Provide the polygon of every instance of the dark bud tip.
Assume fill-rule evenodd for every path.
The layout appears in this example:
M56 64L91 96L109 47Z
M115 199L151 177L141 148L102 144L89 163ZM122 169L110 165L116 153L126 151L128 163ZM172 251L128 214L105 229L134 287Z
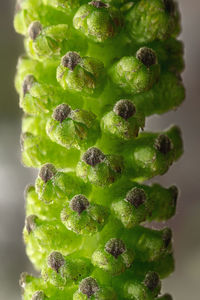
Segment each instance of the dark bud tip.
M42 30L42 26L40 22L39 21L35 21L31 23L28 29L28 33L29 37L33 40L35 40L39 34L40 34Z
M96 280L91 277L86 277L88 278L83 279L80 284L79 286L79 290L85 295L89 298L96 293L99 289L99 287L96 281Z
M127 193L125 200L130 203L136 208L137 208L141 205L146 201L146 195L143 189L135 187L136 188L134 188Z
M157 58L155 52L151 49L147 47L143 47L139 49L136 54L136 58L138 59L148 68L157 63Z
M126 120L131 117L136 113L136 109L133 103L129 100L119 100L115 105L113 109L114 113L119 116L120 116Z
M24 290L25 289L26 285L29 281L29 280L32 276L25 272L21 273L19 281L20 288L21 286Z
M101 1L92 1L88 3L88 4L93 6L97 8L108 8L108 4L105 3Z
M147 273L144 280L144 284L150 291L154 291L160 284L160 280L159 275L155 272L151 271Z
M104 161L105 157L105 156L98 148L94 147L90 148L84 153L84 154L82 158L85 163L93 167L94 167L98 164Z
M126 247L122 240L115 238L110 239L106 244L105 247L106 252L107 252L113 256L117 259L119 255L123 254L126 251Z
M45 299L45 295L43 291L36 291L33 295L31 300L44 300Z
M36 221L38 218L36 215L31 215L27 217L26 216L25 222L25 226L28 233L29 234L35 230L36 226L37 226Z
M61 64L65 67L71 70L72 72L76 66L80 63L81 59L81 58L78 53L74 52L69 52L64 56L62 58Z
M44 182L45 183L46 183L53 178L56 173L56 169L52 164L48 164L48 163L46 164L40 169L39 176Z
M70 202L70 206L72 210L78 213L79 215L85 210L89 207L89 202L87 198L83 195L78 195L74 196Z
M52 269L56 271L58 274L59 269L65 264L65 260L62 254L59 252L54 251L54 252L51 253L48 258L48 266Z
M54 119L60 122L61 123L68 117L71 111L71 108L66 104L60 104L60 105L56 107L53 113L53 117L52 115L53 119Z
M164 247L167 248L170 244L172 240L172 232L170 228L165 228L164 230L163 228L162 237L164 243Z
M158 136L155 141L154 145L155 149L156 149L163 154L165 154L169 153L172 149L172 143L168 136L167 136L163 134L162 134Z
M25 96L30 90L35 81L35 77L32 75L27 75L24 80L23 83L22 90L23 88L23 96Z
M173 0L163 0L165 8L165 9L168 13L172 15L175 11L175 4Z
M157 299L160 300L158 299L166 300L173 300L172 296L169 294L165 294L160 298Z
M173 202L173 206L175 206L175 208L177 204L178 194L179 192L177 187L175 186L171 186L169 189L170 193L171 191Z

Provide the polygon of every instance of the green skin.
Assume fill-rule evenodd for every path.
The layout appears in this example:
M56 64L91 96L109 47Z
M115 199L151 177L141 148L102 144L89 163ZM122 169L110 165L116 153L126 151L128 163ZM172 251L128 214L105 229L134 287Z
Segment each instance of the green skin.
M160 296L161 284L159 278L166 278L174 269L171 232L169 228L158 230L142 226L144 222L165 221L175 216L178 190L174 185L166 189L158 184L146 185L144 181L167 172L170 166L179 159L183 152L183 145L179 127L173 126L163 132L141 132L145 127L145 118L154 114L161 114L178 107L184 100L185 92L180 76L184 68L183 53L183 45L176 38L180 31L179 11L173 0L139 0L132 2L124 0L87 1L83 0L22 0L17 2L14 24L16 31L24 36L26 54L19 59L15 81L21 107L25 113L22 122L22 161L25 166L40 169L34 186L29 186L26 191L26 220L23 233L27 254L36 269L42 273L39 278L23 273L20 279L24 300L118 300L172 300L171 296L167 294Z

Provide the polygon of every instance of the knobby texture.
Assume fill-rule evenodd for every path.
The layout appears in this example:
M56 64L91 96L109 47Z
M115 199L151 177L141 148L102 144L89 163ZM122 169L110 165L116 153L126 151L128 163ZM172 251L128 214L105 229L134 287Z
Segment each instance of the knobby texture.
M160 230L147 228L148 222L168 220L175 215L178 192L176 185L166 188L156 184L148 185L143 182L153 177L166 173L172 163L179 159L183 151L180 129L174 125L162 133L143 132L145 125L145 118L154 114L161 114L178 107L184 99L185 94L180 75L184 68L182 43L176 39L180 31L180 18L176 3L172 0L106 0L88 2L84 0L22 0L17 2L14 23L16 31L25 36L24 42L26 54L19 58L15 83L20 99L20 106L24 112L22 124L22 160L25 166L40 169L34 186L27 187L25 195L26 199L26 218L23 234L28 256L37 270L41 271L41 277L36 278L26 273L22 274L20 279L24 300L60 300L69 299L78 300L91 299L106 300L123 299L146 300L171 300L171 296L167 294L160 296L161 280L169 275L174 269L174 262L172 250L172 232L168 227Z

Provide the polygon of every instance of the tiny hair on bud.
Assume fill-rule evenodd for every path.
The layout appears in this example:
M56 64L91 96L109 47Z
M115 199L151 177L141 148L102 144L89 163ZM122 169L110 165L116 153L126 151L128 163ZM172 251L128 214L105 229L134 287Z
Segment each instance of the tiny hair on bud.
M101 150L95 147L91 147L93 148L89 148L84 154L82 158L84 162L93 167L94 167L98 164L104 161L105 157L105 156L101 151Z
M96 281L96 280L91 277L86 277L88 278L83 279L80 284L79 286L79 290L85 295L89 298L96 293L99 289L99 287Z
M71 111L70 105L69 107L67 104L61 104L59 105L54 109L52 117L57 121L59 121L61 123L68 117Z
M124 100L119 100L115 105L113 109L113 110L116 115L120 116L126 120L131 117L136 113L136 109L134 104L129 100L123 99Z
M69 52L64 56L62 57L61 64L65 67L71 70L72 71L74 70L76 66L80 63L81 59L81 58L77 52Z
M157 63L157 58L155 52L155 51L150 48L146 47L143 47L139 49L136 54L136 58L140 60L147 68L148 66L148 68Z
M105 247L105 251L112 255L113 256L117 259L119 255L123 254L126 250L126 247L122 240L115 238L110 239L106 244Z

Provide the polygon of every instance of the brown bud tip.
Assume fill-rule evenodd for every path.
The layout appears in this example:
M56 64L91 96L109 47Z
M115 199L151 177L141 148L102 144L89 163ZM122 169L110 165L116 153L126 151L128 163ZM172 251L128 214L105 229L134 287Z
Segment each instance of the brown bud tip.
M163 0L165 8L165 9L168 13L172 15L175 11L175 4L173 0Z
M31 23L28 29L28 33L29 37L33 40L35 40L39 34L40 34L42 30L42 26L40 22L39 21L35 21Z
M168 136L167 136L163 134L162 134L158 136L155 141L154 145L155 149L156 149L163 154L165 154L169 153L172 149L173 146L171 141Z
M19 281L20 288L21 286L24 290L26 286L26 285L30 280L32 276L29 274L25 272L21 273Z
M127 194L125 200L132 204L135 208L137 208L141 205L146 201L146 195L143 189L135 187L136 188L131 189Z
M38 218L36 215L28 215L30 216L26 217L25 222L25 226L28 233L29 234L35 230L36 226L37 226L36 221Z
M160 280L159 275L155 272L151 271L147 273L145 277L144 282L145 286L151 291L154 291L160 284Z
M82 158L84 162L93 167L97 165L97 164L102 162L103 160L104 162L105 156L98 148L94 147L91 148L89 148L84 154Z
M109 5L105 3L100 1L92 1L88 3L88 4L93 6L97 8L107 8L108 6Z
M119 255L123 254L126 250L126 247L122 240L115 238L110 239L106 244L105 247L105 251L112 255L113 256L117 259Z
M65 67L71 70L72 72L76 66L80 63L81 59L81 58L77 52L69 52L64 56L62 58L61 64Z
M27 75L24 80L23 83L22 89L23 91L23 96L25 96L30 90L35 81L35 79L33 75Z
M60 122L61 123L68 117L71 111L71 108L66 104L61 104L59 105L54 109L53 116L52 115L53 119L54 119Z
M33 295L31 300L44 300L45 299L45 295L43 291L36 291Z
M163 228L162 237L164 243L164 247L167 248L171 242L172 238L172 232L170 228L165 228L164 230Z
M85 295L89 298L96 293L99 289L99 287L96 281L96 280L91 277L86 277L88 278L83 279L80 284L79 286L79 290Z
M155 64L156 64L157 60L157 58L155 52L151 49L147 47L143 47L139 49L136 54L136 58L140 60L145 66L149 68L151 66Z
M71 199L70 204L71 209L79 214L79 215L85 210L89 207L89 202L87 198L83 195L77 195L75 196Z
M169 188L169 192L170 191L172 195L173 203L172 205L176 207L177 203L178 195L179 192L177 187L176 186L172 186Z
M136 109L133 103L129 100L119 100L115 105L113 109L114 113L119 116L120 116L126 120L131 117L136 113Z
M46 183L53 178L56 173L56 169L52 164L46 163L48 164L43 165L41 169L40 168L39 176L44 182L45 183Z
M61 266L63 266L65 264L65 260L62 254L59 252L57 252L55 251L51 253L48 258L48 266L52 269L56 271L58 273L59 270Z

